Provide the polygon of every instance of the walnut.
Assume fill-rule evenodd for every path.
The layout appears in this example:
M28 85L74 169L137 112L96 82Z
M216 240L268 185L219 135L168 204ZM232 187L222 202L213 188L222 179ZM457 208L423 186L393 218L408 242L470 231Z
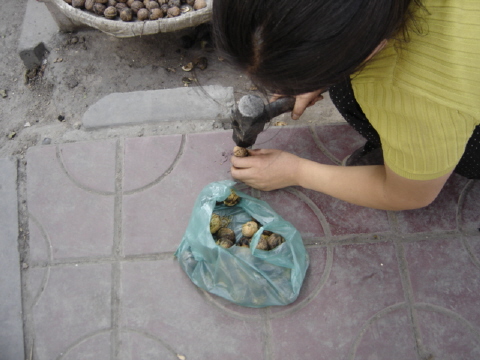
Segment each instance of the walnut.
M137 19L140 21L148 20L150 15L150 13L148 9L144 8L140 9L139 9L137 13Z
M93 7L93 10L95 14L99 15L103 15L106 8L106 6L100 3L96 2Z
M186 0L185 3L193 7L193 6L195 2L195 0Z
M167 4L164 4L160 5L161 10L163 11L164 15L167 14L169 8Z
M265 250L265 251L269 250L269 246L267 241L267 237L265 235L261 235L261 236L258 243L256 247L256 249Z
M65 0L63 1L71 5L72 4L72 0Z
M85 5L85 0L72 0L71 5L76 8L83 8Z
M181 13L179 8L174 6L175 7L170 7L167 12L167 17L176 17L180 15Z
M155 1L149 1L146 5L145 3L146 8L151 11L151 10L155 9L160 8L160 5Z
M124 9L128 8L128 6L124 3L118 2L115 6L117 10L119 13Z
M236 146L235 146L233 150L233 152L234 156L239 157L247 157L249 154L247 149L242 147Z
M108 2L108 0L97 0L94 2L101 4L107 4Z
M176 7L180 8L181 4L181 1L179 0L168 0L168 6L171 7Z
M252 238L254 235L258 230L258 224L254 221L250 221L242 225L242 234L246 237Z
M95 0L86 0L85 3L85 9L89 11L93 11L93 7L95 3Z
M117 3L125 3L128 1L126 0L117 0Z
M242 247L246 247L248 248L250 244L251 240L252 239L244 236L243 235L236 243L236 245Z
M273 233L272 235L268 236L267 241L270 249L273 249L278 246L285 242L284 238L281 235Z
M108 3L108 7L112 6L115 7L117 3L117 1L115 0L108 0L107 5Z
M113 6L110 6L105 9L104 14L105 18L110 19L115 19L118 14L118 13L117 9Z
M212 214L210 222L210 232L213 234L217 232L221 227L221 217L217 214L213 213L215 214Z
M120 17L122 21L132 21L133 17L133 12L130 8L126 8L120 11Z
M155 8L151 10L150 16L150 20L156 20L162 18L163 18L164 14L163 10L159 8Z
M207 7L206 0L195 0L193 7L196 11L197 10Z
M137 1L135 0L127 0L127 3L128 7L132 7L130 6L132 5L134 1Z
M216 244L224 248L229 248L233 246L234 244L233 242L228 239L220 239L218 240L217 240Z
M130 7L135 14L137 14L140 9L144 8L144 6L143 2L139 1L140 0L135 0Z
M227 239L228 239L234 243L235 243L236 239L235 240L235 235L234 231L229 228L228 228L222 227L224 228L220 228L216 233L217 237L220 239L224 238Z
M230 195L224 200L224 204L227 206L235 206L240 200L241 199L236 193L233 189L229 190L231 191Z
M163 5L167 4L168 6L168 0L157 0L160 6Z

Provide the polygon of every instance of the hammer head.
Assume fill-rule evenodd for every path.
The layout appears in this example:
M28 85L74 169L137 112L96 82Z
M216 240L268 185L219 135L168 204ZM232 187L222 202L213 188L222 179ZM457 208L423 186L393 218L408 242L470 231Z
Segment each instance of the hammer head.
M234 112L232 124L233 128L233 139L237 146L246 147L252 146L255 142L258 135L264 128L265 124L275 117L286 112L292 111L295 103L295 98L289 97L281 98L267 105L266 106L260 97L253 95L246 95L241 98L236 111Z

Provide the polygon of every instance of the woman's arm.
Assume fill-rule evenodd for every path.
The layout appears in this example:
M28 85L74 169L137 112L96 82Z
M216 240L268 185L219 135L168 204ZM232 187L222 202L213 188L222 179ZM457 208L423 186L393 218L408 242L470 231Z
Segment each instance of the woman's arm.
M327 165L300 158L292 154L279 150L262 150L249 151L251 156L244 158L232 157L232 176L255 188L267 191L294 185L321 192L345 201L362 206L386 210L403 210L419 208L429 205L436 197L443 187L450 174L445 175L437 179L422 181L406 179L396 174L387 166L359 166L345 167L333 165Z

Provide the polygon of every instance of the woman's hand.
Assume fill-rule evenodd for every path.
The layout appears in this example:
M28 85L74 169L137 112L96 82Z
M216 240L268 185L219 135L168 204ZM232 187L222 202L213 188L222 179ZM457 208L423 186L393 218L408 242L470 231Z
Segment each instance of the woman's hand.
M243 182L248 185L259 190L268 191L295 185L298 185L297 175L299 165L302 159L295 155L280 150L270 149L260 149L256 150L248 150L250 156L244 157L238 157L234 156L230 159L232 164L231 171L232 177Z
M303 94L295 96L296 100L294 108L292 112L291 116L293 120L298 120L300 116L304 113L305 109L313 105L318 101L323 99L322 93L326 90L325 89L321 89L316 91ZM272 102L284 96L278 94L274 94L270 100Z

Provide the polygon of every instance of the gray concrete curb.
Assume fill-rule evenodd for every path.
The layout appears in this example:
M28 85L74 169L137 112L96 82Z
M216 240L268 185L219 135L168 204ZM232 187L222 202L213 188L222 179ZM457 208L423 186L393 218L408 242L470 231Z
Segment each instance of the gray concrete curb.
M0 205L0 306L0 359L24 359L24 346L22 312L21 285L20 263L18 247L18 225L17 182L17 170L15 160L9 159L0 159L0 196L1 200Z
M44 4L35 0L28 0L20 37L18 48L19 55L27 69L32 69L41 64L45 54L48 50L44 44L54 35L59 31L57 24Z
M189 87L160 90L156 90L109 94L94 104L85 112L82 121L85 128L90 129L123 125L138 125L148 123L161 123L169 121L189 121L224 120L230 118L231 112L235 105L234 92L232 87L213 86Z

